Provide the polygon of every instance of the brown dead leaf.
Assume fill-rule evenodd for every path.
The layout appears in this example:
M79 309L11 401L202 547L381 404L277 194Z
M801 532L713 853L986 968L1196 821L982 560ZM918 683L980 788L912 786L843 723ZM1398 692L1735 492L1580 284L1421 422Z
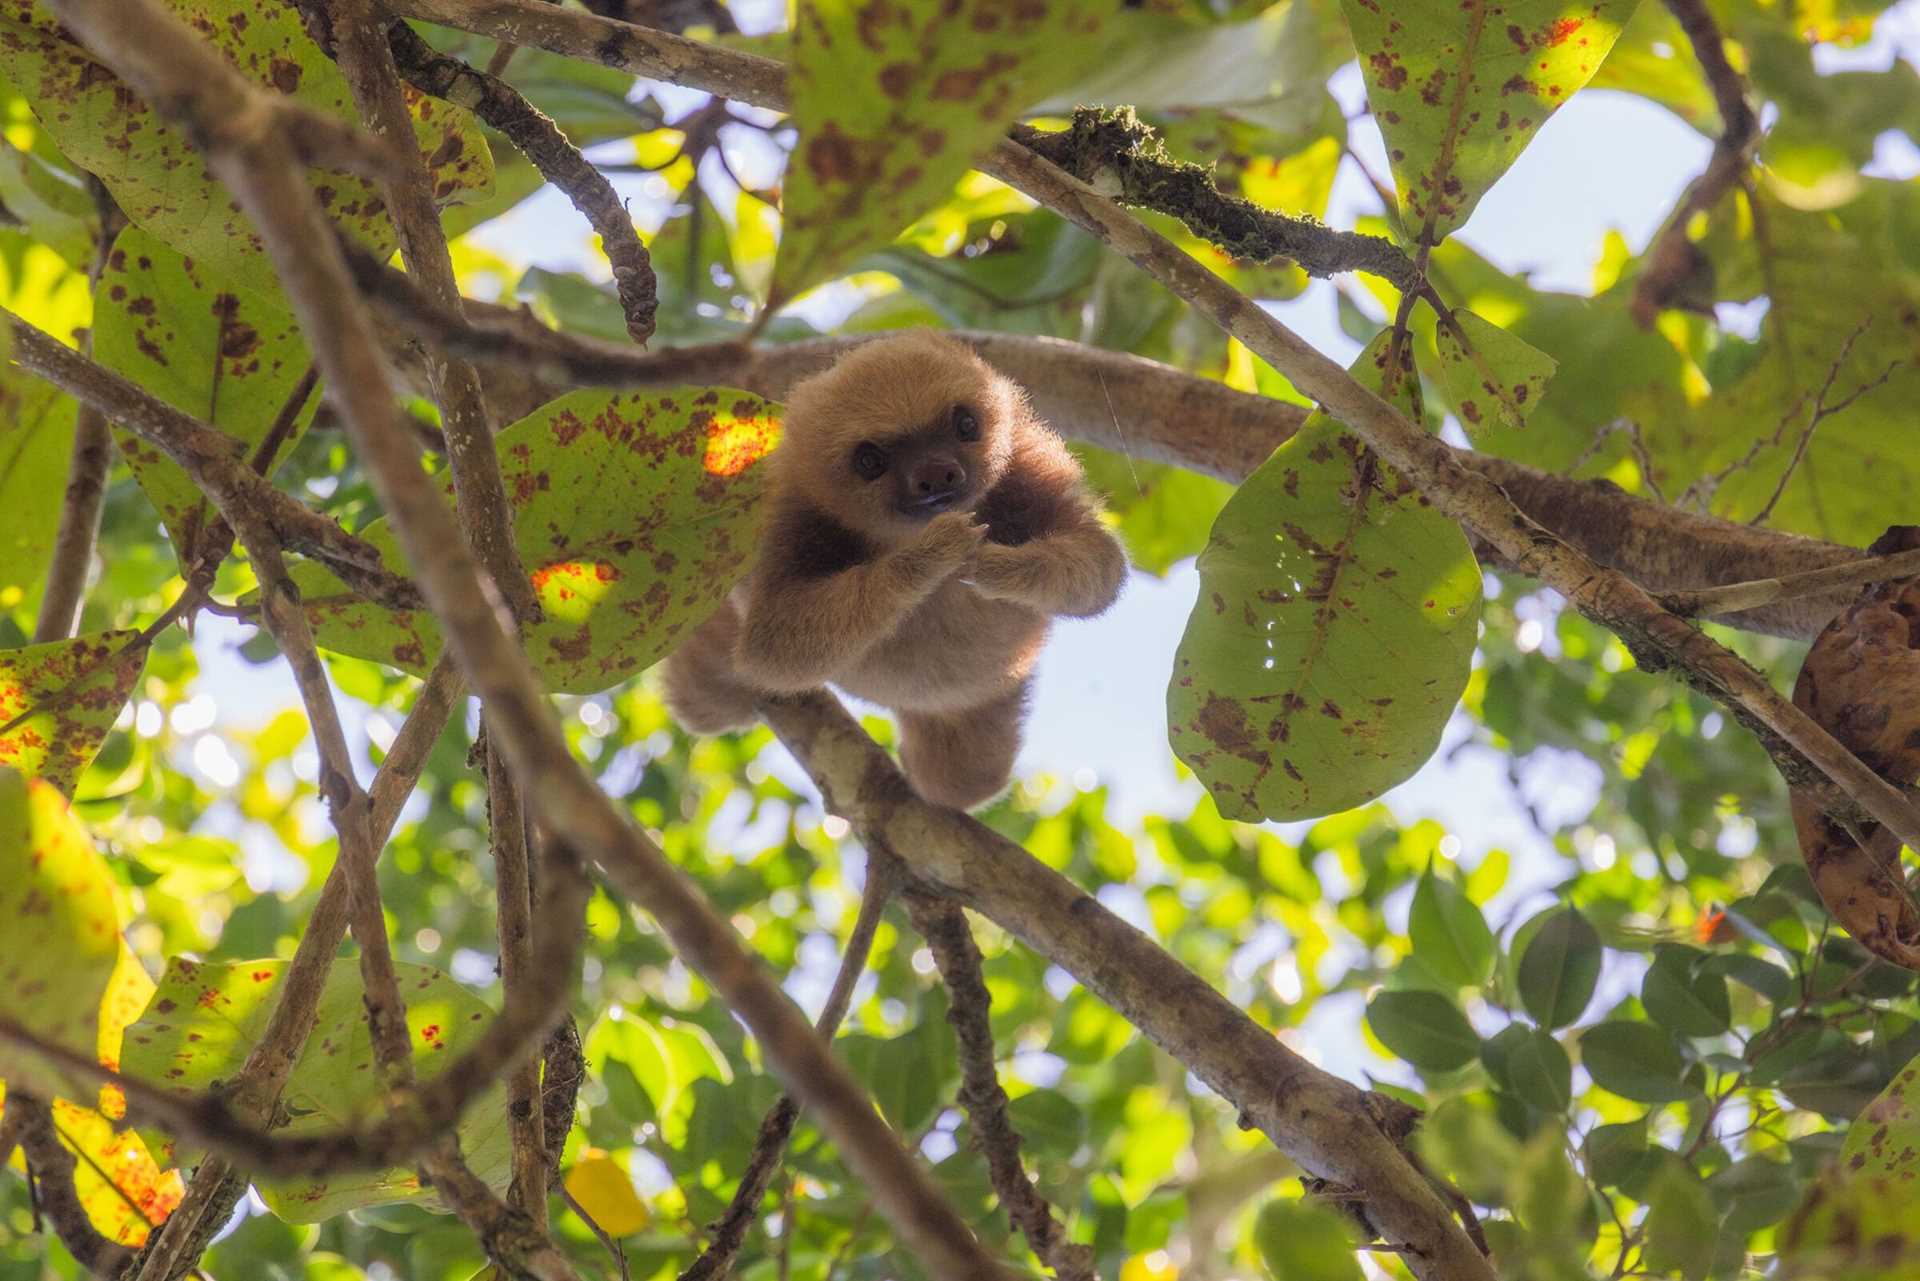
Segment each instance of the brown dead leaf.
M1860 759L1893 784L1904 787L1920 779L1920 577L1871 584L1823 630L1810 649L1795 686L1792 700ZM1807 868L1827 907L1854 938L1880 958L1920 971L1920 909L1908 888L1900 857L1902 843L1890 830L1868 819L1850 825L1825 812L1808 789L1792 788L1791 811ZM1892 526L1869 550L1883 554L1920 547L1920 526Z

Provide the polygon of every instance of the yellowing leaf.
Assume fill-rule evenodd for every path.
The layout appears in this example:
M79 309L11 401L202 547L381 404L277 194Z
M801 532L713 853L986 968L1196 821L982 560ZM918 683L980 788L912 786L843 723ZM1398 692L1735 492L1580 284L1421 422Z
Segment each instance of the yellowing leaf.
M1559 362L1511 333L1464 309L1453 313L1460 332L1445 324L1439 326L1436 337L1442 377L1449 401L1468 432L1475 432L1492 418L1505 428L1520 429L1541 399Z
M112 1120L101 1112L56 1098L51 1105L55 1126L61 1140L76 1155L75 1188L94 1228L114 1241L136 1248L144 1243L152 1227L162 1223L183 1198L184 1186L178 1169L161 1170L139 1135L131 1130L117 1130Z
M844 270L863 249L883 244L948 195L963 172L1021 112L1070 82L1101 53L1102 14L1116 7L1085 0L1016 3L1009 0L812 0L797 9L791 77L794 119L801 132L786 181L783 236L774 281L774 302L784 301Z
M12 726L0 732L0 764L44 780L69 796L80 774L91 761L115 722L145 664L146 646L127 647L137 632L111 631L0 652L0 726Z
M566 1175L564 1182L567 1191L597 1225L612 1237L624 1237L645 1228L651 1220L648 1210L635 1191L627 1171L600 1149L589 1149Z
M58 790L43 780L29 779L12 768L0 768L0 921L5 921L6 943L0 950L0 1014L34 1031L43 1040L90 1056L101 1041L102 1004L123 951L121 905L111 872ZM68 1074L10 1043L0 1042L0 1079L42 1097L90 1097L92 1084L69 1082Z

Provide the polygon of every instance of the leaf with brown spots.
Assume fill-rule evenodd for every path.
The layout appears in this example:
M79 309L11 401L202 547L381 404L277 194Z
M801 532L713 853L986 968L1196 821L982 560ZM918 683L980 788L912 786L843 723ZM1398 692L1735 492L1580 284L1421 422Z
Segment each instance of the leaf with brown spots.
M186 1097L233 1077L266 1028L287 963L275 959L219 964L172 958L146 1011L127 1031L122 1062L127 1073L163 1084ZM318 1004L317 1018L280 1100L292 1118L283 1130L294 1135L365 1123L379 1112L383 1096L363 1007L363 988L356 959L335 960ZM480 998L436 968L397 962L394 967L407 1007L413 1070L424 1088L480 1036L493 1016ZM399 1202L439 1203L411 1169L388 1169L258 1182L260 1193L277 1216L291 1223L314 1223L354 1209ZM496 1083L469 1107L457 1131L462 1152L473 1171L497 1190L505 1190L511 1168L504 1085Z
M1084 0L814 0L797 8L791 75L793 116L800 133L785 183L782 234L772 291L777 304L843 271L862 251L885 242L946 197L974 159L989 148L1019 114L1071 82L1102 55L1104 16L1118 7Z
M124 706L145 664L146 647L126 648L136 631L111 631L0 652L0 726L12 725L0 734L0 764L48 782L69 796L80 774L94 758Z
M1808 653L1794 687L1793 702L1884 778L1902 788L1920 781L1920 578L1871 584L1819 634ZM1920 970L1920 910L1908 889L1897 835L1870 819L1847 825L1827 814L1807 790L1795 787L1790 794L1792 813L1803 856L1816 887L1835 918L1866 948L1894 964ZM1888 553L1920 547L1920 527L1895 526L1871 547L1875 553Z
M1480 611L1481 575L1463 533L1328 416L1318 412L1246 480L1222 510L1199 562L1200 592L1176 656L1167 696L1171 746L1208 788L1223 816L1242 820L1314 818L1363 804L1409 776L1430 756L1467 680ZM1389 333L1381 333L1351 368L1357 380L1372 389L1385 387ZM1404 357L1393 400L1418 422L1417 383Z
M1511 165L1547 118L1595 74L1639 0L1499 0L1342 0L1367 86L1369 102L1386 142L1406 233L1411 242L1434 245L1466 221L1480 198Z
M525 630L524 650L551 690L586 694L612 687L665 656L688 628L706 619L742 574L752 550L764 469L756 465L778 439L778 406L748 393L720 388L684 388L660 392L581 391L559 398L499 434L496 444L506 491L515 511L516 540L546 616ZM354 596L320 566L304 562L293 569L321 645L424 676L441 647L437 626L427 611L393 613ZM396 570L405 565L386 519L362 532Z
M1490 423L1519 430L1540 400L1559 363L1510 332L1462 308L1452 313L1460 331L1441 323L1436 334L1440 371L1448 401L1467 432L1475 433Z
M0 947L0 1014L34 1030L42 1039L91 1056L98 1051L102 1011L122 952L123 906L111 871L61 793L49 783L0 766L0 920L5 922L5 945ZM94 1088L8 1043L0 1043L0 1082L41 1097L91 1098Z
M95 358L181 410L248 444L249 457L274 425L283 406L308 369L311 358L296 321L278 293L236 289L231 276L184 257L137 227L121 233L97 284L93 347ZM217 513L179 466L131 433L116 429L116 437L138 483L161 515L183 567L194 562L201 538ZM319 397L310 394L271 461L283 460L311 418Z
M136 1248L144 1244L152 1228L163 1222L183 1198L184 1186L179 1169L162 1169L140 1135L132 1129L116 1128L116 1120L96 1108L84 1107L64 1099L54 1099L51 1106L55 1130L62 1144L75 1154L75 1189L93 1227L113 1241Z
M120 80L59 27L41 0L0 0L0 71L21 90L47 134L75 164L99 175L130 219L196 261L217 265L249 288L270 289L276 278L256 232L225 190L208 173L199 152L183 133L157 115ZM344 120L358 119L344 77L309 38L292 4L251 0L161 0L250 79ZM482 198L492 185L492 157L477 122L467 111L407 91L416 133L441 205ZM316 170L308 179L330 216L345 232L383 256L396 246L396 237L375 187L360 178Z
M1849 1127L1842 1152L1782 1230L1782 1277L1803 1281L1824 1281L1845 1276L1846 1281L1906 1281L1920 1271L1920 1164L1920 1058L1907 1063Z

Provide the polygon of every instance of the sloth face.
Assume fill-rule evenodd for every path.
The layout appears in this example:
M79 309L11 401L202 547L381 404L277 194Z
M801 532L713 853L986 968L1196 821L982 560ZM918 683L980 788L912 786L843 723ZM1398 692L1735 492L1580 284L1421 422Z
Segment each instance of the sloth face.
M1018 390L959 343L928 331L914 331L868 343L847 354L830 370L797 386L789 399L785 438L776 453L780 478L811 503L849 527L885 543L903 541L940 512L973 509L1004 472L1023 407Z

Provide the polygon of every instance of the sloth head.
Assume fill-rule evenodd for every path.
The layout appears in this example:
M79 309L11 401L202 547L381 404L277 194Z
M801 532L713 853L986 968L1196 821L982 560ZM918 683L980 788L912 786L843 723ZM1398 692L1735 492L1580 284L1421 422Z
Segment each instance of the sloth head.
M831 368L796 385L788 397L784 439L774 455L782 488L859 532L886 544L907 540L939 513L973 509L1006 471L1018 424L1027 413L1022 392L958 341L932 331L918 330L878 339L851 350Z

